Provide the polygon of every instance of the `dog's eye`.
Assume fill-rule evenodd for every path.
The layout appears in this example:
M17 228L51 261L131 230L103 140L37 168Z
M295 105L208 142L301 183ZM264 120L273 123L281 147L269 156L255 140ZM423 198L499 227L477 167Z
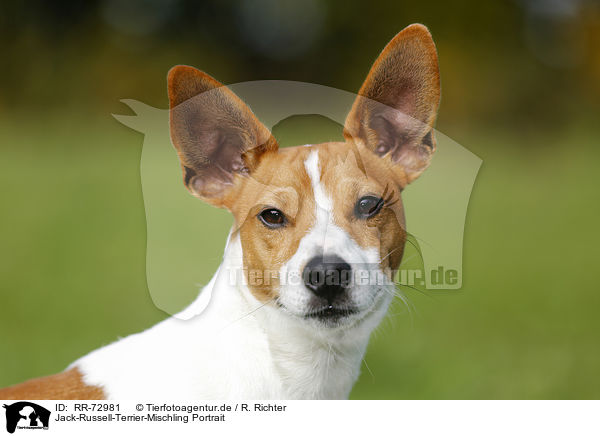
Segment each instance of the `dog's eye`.
M274 208L270 208L262 211L258 216L259 220L268 228L278 228L284 226L286 222L285 215L279 210Z
M370 218L376 215L381 209L384 203L383 199L372 196L365 196L360 199L356 204L355 209L355 214L358 218L365 219Z

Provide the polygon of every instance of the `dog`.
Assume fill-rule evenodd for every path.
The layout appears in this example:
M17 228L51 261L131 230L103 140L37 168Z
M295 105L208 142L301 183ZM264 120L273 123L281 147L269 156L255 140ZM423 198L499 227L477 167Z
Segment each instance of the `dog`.
M436 48L427 27L416 23L399 32L386 46L373 65L345 121L342 141L278 149L277 140L234 93L207 74L189 66L175 66L168 74L171 137L181 164L184 185L194 196L233 213L234 224L227 241L222 264L195 301L179 315L92 352L71 364L65 371L0 390L1 399L98 399L121 400L145 398L188 400L209 399L347 399L356 381L371 333L384 317L395 291L393 279L399 267L407 237L401 192L427 168L435 151L434 124L440 100L440 82ZM241 272L241 280L231 280Z

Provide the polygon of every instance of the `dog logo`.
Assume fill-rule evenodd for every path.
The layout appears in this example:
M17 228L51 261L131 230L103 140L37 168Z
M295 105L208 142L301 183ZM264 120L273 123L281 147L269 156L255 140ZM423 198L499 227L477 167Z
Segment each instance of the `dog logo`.
M48 429L50 416L51 412L45 408L34 403L25 401L21 401L8 405L2 405L6 410L6 428L9 433L14 433L16 428L23 429Z

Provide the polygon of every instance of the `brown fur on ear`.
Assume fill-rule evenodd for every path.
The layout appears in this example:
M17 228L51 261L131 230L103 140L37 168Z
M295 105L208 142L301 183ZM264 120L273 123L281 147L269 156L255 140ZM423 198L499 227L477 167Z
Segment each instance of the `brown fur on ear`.
M229 89L205 73L188 66L175 66L168 73L168 89L170 104L170 120L171 138L180 158L185 186L194 194L218 206L227 206L225 199L234 183L236 175L245 175L252 172L265 152L277 150L278 146L268 129L258 121L249 108Z
M440 84L437 54L431 35L425 26L418 24L413 24L401 31L389 42L373 65L346 120L344 134L347 139L359 139L368 148L381 157L388 157L404 171L401 178L405 184L414 180L425 170L435 150L435 139L433 133L433 128L440 98Z

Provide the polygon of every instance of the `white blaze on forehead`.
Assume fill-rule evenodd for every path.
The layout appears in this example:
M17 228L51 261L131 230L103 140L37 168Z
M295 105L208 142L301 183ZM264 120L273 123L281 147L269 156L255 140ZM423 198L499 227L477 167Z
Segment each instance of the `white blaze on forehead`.
M326 211L329 215L332 211L332 202L328 195L325 192L321 183L321 168L319 160L318 150L313 150L309 155L305 162L305 168L307 173L310 178L315 200L317 207L317 222L319 222L319 212Z

